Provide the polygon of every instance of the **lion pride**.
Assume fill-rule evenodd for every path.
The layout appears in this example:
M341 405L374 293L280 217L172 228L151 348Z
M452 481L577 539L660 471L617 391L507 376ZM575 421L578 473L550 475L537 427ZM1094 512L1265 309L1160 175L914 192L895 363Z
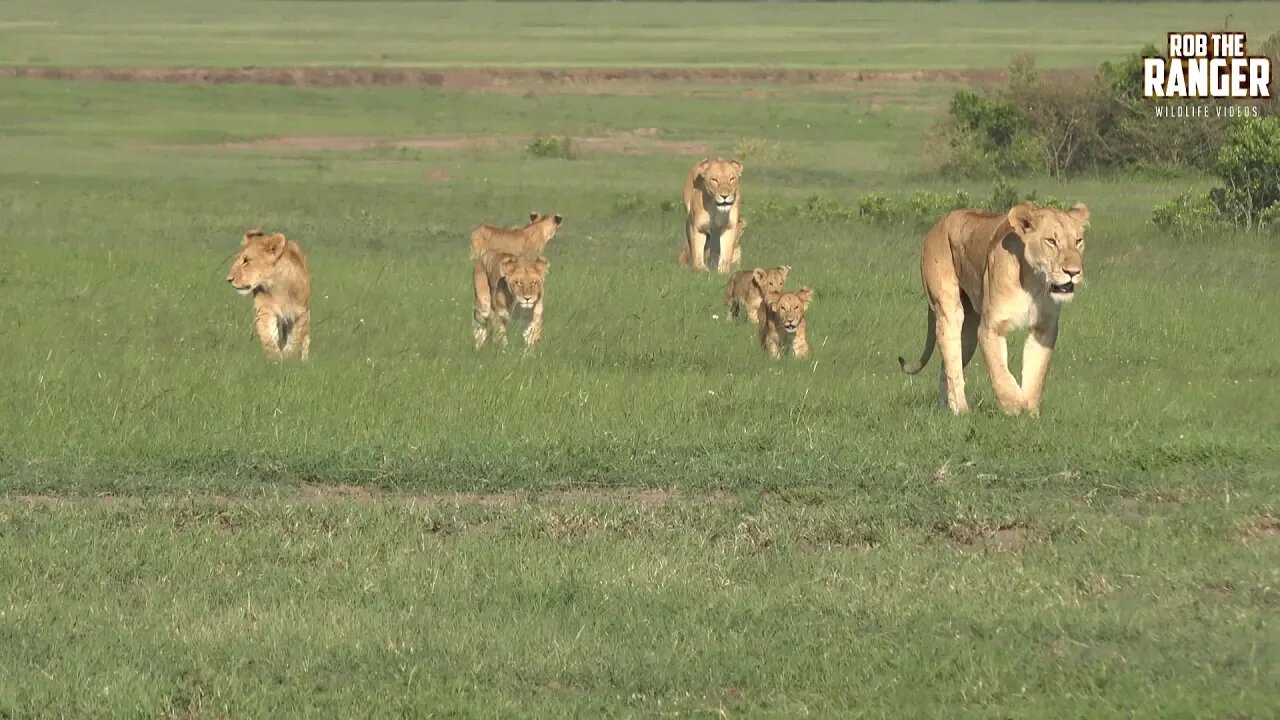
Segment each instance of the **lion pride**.
M968 412L963 371L978 346L982 349L999 408L1007 414L1039 414L1051 354L1057 342L1061 307L1073 298L1076 285L1082 282L1084 235L1091 214L1082 202L1065 211L1038 206L1029 201L1000 214L977 210L960 210L949 213L929 230L923 243L921 273L929 305L925 346L918 363L898 358L903 371L915 375L926 365L937 343L941 347L940 404L957 415ZM1024 348L1021 386L1009 369L1007 359L1007 334L1021 328L1031 328Z
M740 178L743 168L741 161L718 158L714 160L704 159L692 167L686 178L683 195L686 212L686 243L679 255L680 263L703 272L708 269L709 258L716 259L718 272L727 274L741 257L738 247L738 237L741 229L740 212L741 193Z
M245 232L241 249L233 261L226 279L241 295L252 295L255 309L254 329L263 348L271 358L298 356L305 361L308 357L310 342L310 279L305 256L298 244L279 233L268 235L257 229Z

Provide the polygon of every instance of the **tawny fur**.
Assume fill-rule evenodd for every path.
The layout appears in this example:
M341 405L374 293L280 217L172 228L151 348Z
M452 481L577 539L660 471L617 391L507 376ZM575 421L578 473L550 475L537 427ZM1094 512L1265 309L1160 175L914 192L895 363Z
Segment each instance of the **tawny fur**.
M759 336L761 345L772 358L780 359L785 349L789 347L797 358L807 357L809 353L809 345L807 341L807 325L806 314L813 297L813 291L807 286L796 292L785 292L766 300L763 306L764 319L760 327Z
M763 318L762 307L766 298L782 293L790 266L779 266L774 268L755 268L754 270L734 272L726 286L725 303L728 309L727 315L731 319L737 319L744 311L748 320L755 326L759 326Z
M529 315L529 322L523 334L527 349L535 346L541 338L544 307L545 278L549 269L549 262L544 256L534 259L522 258L512 253L486 252L473 261L473 284L475 296L473 319L474 344L477 351L484 346L491 331L500 347L507 346L507 330L514 312Z
M963 370L979 346L982 350L999 408L1007 414L1039 414L1050 358L1057 340L1061 307L1073 297L1075 285L1082 282L1084 235L1089 219L1089 210L1082 202L1065 211L1040 207L1029 201L1000 214L977 210L960 210L949 213L927 233L922 250L921 275L928 302L928 319L925 347L917 363L898 358L904 371L915 375L927 364L936 343L941 348L940 405L957 415L968 411ZM1007 334L1021 328L1031 328L1023 352L1021 385L1008 368Z
M716 260L718 273L728 273L741 260L738 238L743 225L740 219L741 192L740 179L743 167L739 161L717 158L713 160L705 159L693 166L686 178L683 195L686 212L686 243L679 256L680 264L705 272L712 257Z
M522 228L501 228L485 224L477 225L473 230L471 236L471 257L474 261L487 251L510 253L521 256L531 256L540 254L555 235L563 220L561 215L543 215L536 213L530 213L530 223Z
M245 233L240 251L233 261L226 280L241 294L252 294L254 303L254 330L267 356L277 359L296 356L304 360L308 358L310 343L310 279L305 256L298 244L278 232L269 236L257 229Z

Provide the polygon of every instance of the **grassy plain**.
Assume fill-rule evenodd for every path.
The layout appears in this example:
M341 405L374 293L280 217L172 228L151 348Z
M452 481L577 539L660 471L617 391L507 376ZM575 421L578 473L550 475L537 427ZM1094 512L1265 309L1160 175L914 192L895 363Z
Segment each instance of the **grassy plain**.
M803 208L852 205L862 192L966 189L983 199L991 185L937 179L921 142L954 88L936 83L865 83L853 87L632 83L607 88L533 84L473 92L428 88L336 89L0 80L0 590L0 716L389 716L1275 717L1280 676L1277 356L1274 240L1249 235L1172 240L1145 224L1153 205L1206 179L1132 177L1022 183L1093 209L1086 286L1067 313L1040 420L998 416L980 362L969 370L973 416L957 420L936 411L936 375L902 376L895 357L917 353L925 331L915 229L880 229ZM157 15L132 2L108 19L94 4L0 5L0 51L10 63L161 65L432 63L635 65L790 64L864 66L827 45L761 32L783 27L772 6L735 6L738 32L765 44L748 58L678 43L646 49L620 39L575 47L567 30L611 12L610 33L669 37L674 12L711 16L704 5L438 6L419 3L278 3L176 8ZM793 282L814 287L810 362L768 362L747 329L724 321L721 278L678 272L679 184L693 159L748 147L746 262L793 265ZM471 352L466 231L479 220L512 225L533 209L567 216L553 245L545 344L531 356ZM222 280L243 229L258 224L287 232L309 252L315 287L312 362L270 366L249 336L250 306ZM1079 33L1083 66L1223 11L1276 26L1273 6L1177 6L966 5L931 7L920 37L940 38L957 7L1008 18L1004 42L962 62L997 67L1022 50L1029 17ZM523 61L487 31L436 52L414 35L480 13L519 34L536 12L552 29L534 33ZM918 6L819 6L789 12L800 26L842 33L844 12L914 26ZM538 134L572 137L580 152L573 161L530 157L523 149ZM930 48L916 61L883 30L886 67L937 67ZM373 32L419 56L357 57ZM326 43L291 46L285 12ZM752 206L796 209L788 221L752 213ZM1049 23L1067 11L1090 21Z

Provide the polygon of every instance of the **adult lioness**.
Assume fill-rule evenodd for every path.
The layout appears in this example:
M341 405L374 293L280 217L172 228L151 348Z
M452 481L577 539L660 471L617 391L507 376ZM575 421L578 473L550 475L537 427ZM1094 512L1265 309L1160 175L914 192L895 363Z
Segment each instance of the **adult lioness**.
M926 344L919 362L909 363L899 357L902 370L915 375L928 362L936 342L941 345L940 403L957 415L968 411L963 372L977 346L981 346L999 407L1007 414L1038 414L1050 357L1057 340L1060 308L1074 297L1075 286L1082 281L1084 236L1090 210L1081 202L1066 211L1039 207L1028 201L1001 215L973 209L950 212L927 233L922 252L922 278L929 302ZM1021 387L1008 368L1006 336L1010 331L1030 327L1024 351Z
M725 303L728 309L727 315L732 319L736 319L744 309L750 323L757 326L763 321L763 305L766 300L782 293L790 269L789 265L772 268L756 268L750 271L740 271L733 274L726 286Z
M544 288L549 262L544 256L533 259L521 258L514 254L501 252L485 252L473 262L473 282L475 297L473 320L473 333L476 350L482 348L492 330L499 345L505 347L507 343L506 334L513 310L529 312L530 318L523 335L527 347L531 348L540 340L544 307Z
M261 345L270 357L279 358L297 355L304 360L308 358L310 342L309 326L310 279L305 257L299 245L278 232L269 236L259 230L249 230L244 236L241 249L233 261L226 279L241 295L253 295L255 312L254 328Z
M743 167L739 161L717 158L713 160L705 159L693 166L686 179L683 193L686 210L686 244L680 255L681 264L691 264L694 269L706 271L709 256L717 259L717 270L722 273L730 272L734 263L740 261L737 245L740 226L740 177Z
M522 228L501 228L485 224L477 225L471 235L471 259L476 259L485 251L507 252L517 255L538 255L555 235L563 220L562 215L542 215L535 212L530 214L530 223Z

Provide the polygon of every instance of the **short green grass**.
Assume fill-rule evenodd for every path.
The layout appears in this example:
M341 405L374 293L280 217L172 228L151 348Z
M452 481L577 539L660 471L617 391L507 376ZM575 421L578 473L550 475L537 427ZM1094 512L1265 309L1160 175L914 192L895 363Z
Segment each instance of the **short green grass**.
M647 85L609 96L584 92L198 87L0 80L0 578L0 716L512 716L1271 717L1279 714L1278 533L1276 245L1264 236L1168 239L1145 223L1154 204L1208 180L1140 177L1021 181L1021 187L1092 207L1086 286L1067 312L1041 419L999 416L980 362L969 371L973 415L957 420L936 410L936 368L912 379L898 372L896 356L917 354L925 332L916 229L884 229L804 213L787 223L751 210L820 201L851 208L862 192L965 189L986 198L991 185L938 179L921 143L953 88L926 82L848 90ZM724 320L722 278L679 271L679 183L695 159L762 148L746 165L747 264L791 264L794 284L814 287L810 361L767 361L748 329ZM532 354L471 351L467 230L478 221L514 225L531 210L563 213L567 223L552 244L545 343ZM284 231L307 250L315 282L312 361L269 364L250 336L250 305L222 280L242 231L256 225ZM456 147L334 151L222 146L289 135L453 140ZM385 5L261 3L264 13L307 7L315 24ZM525 148L535 136L572 138L575 160L533 157ZM1096 29L1133 10L1073 6ZM590 9L672 22L652 8ZM643 65L649 57L597 50L596 58ZM40 8L4 5L0 17L39 17ZM629 140L625 154L584 139ZM1158 5L1152 13L1197 12L1192 5ZM201 38L192 54L222 52ZM1128 29L1164 31L1154 19Z
M163 0L120 0L106 4L89 0L8 0L0 6L0 65L273 66L439 66L456 65L551 66L768 66L867 69L943 69L1003 67L1014 54L1035 53L1047 67L1079 67L1122 56L1147 43L1162 43L1168 31L1230 29L1265 35L1280 27L1280 6L1270 2L918 3L791 3L551 2L317 2L226 0L214 4Z

